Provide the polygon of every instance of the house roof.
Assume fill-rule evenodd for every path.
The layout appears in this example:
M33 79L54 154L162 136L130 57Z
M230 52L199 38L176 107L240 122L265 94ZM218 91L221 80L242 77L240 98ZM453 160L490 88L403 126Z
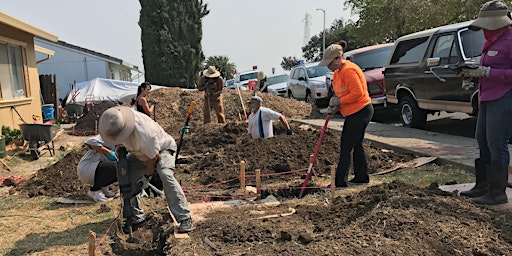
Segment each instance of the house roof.
M55 42L56 44L66 48L71 49L85 53L87 53L110 61L127 67L135 71L139 71L139 70L138 66L136 66L120 59L115 57L91 50L65 42L61 40L59 40Z
M7 25L18 29L26 32L35 36L37 36L45 39L49 41L55 42L59 41L57 36L43 30L39 28L33 26L23 21L13 17L5 13L0 11L0 23L3 23Z

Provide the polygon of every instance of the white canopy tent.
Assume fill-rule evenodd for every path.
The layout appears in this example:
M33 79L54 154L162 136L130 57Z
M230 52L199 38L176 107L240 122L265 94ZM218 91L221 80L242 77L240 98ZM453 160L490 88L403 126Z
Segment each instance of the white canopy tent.
M123 102L131 98L135 97L137 93L137 89L140 84L136 83L116 80L97 78L85 82L77 83L76 85L70 92L66 100L66 104L73 104L84 105L88 102L117 101ZM162 88L164 86L151 85L152 90Z

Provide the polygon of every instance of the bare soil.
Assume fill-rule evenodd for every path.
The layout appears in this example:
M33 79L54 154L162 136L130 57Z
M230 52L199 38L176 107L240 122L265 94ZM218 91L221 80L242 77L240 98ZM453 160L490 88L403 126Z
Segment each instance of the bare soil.
M202 97L201 93L174 89L162 89L152 92L149 97L158 100L156 121L182 145L180 156L184 163L177 166L176 176L180 180L190 203L240 198L238 177L240 162L246 161L247 185L255 186L253 175L256 169L261 170L264 196L272 194L284 202L278 206L252 205L218 209L207 214L203 220L195 222L196 228L190 235L190 239L174 239L172 220L163 200L157 201L153 210L148 213L149 219L143 227L135 232L137 243L126 243L126 236L119 231L110 233L113 243L99 247L103 255L482 255L512 255L512 214L474 206L470 201L451 193L443 192L434 184L426 188L420 188L397 182L364 187L356 191L332 198L318 188L327 185L330 175L330 167L338 161L340 132L327 131L313 169L323 183L309 182L307 193L323 199L303 201L289 198L296 198L320 134L320 129L292 122L293 135L287 136L279 123L275 123L276 136L270 139L254 140L248 138L245 122L240 120L241 105L239 95L234 91L227 91L224 95L227 124L202 124ZM23 181L13 188L11 193L30 196L82 197L88 188L80 183L76 175L76 166L86 149L78 148L58 162L39 171L27 181ZM289 119L324 118L315 107L295 100L262 94L264 105L283 114ZM415 157L381 149L365 144L371 173L384 171ZM114 103L101 103L78 121L75 131L79 134L90 134L95 132L95 121L104 110ZM184 135L182 142L179 132L185 121L186 113L192 100L197 103L190 124L190 133ZM294 212L290 216L258 218L259 217ZM252 95L244 91L241 96L244 102ZM215 246L207 246L206 239Z

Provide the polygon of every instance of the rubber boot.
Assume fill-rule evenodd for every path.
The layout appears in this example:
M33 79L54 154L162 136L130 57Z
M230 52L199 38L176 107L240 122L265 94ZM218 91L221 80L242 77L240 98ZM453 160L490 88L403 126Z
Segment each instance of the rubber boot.
M491 205L502 204L507 203L507 196L505 191L506 189L508 177L508 166L487 165L486 168L487 168L489 189L487 193L483 196L471 199L477 204L486 205Z
M480 158L474 160L475 168L475 176L476 180L475 182L475 186L469 190L464 191L460 192L460 195L465 197L472 198L478 197L482 196L486 194L488 190L488 186L486 168L485 164L481 164Z

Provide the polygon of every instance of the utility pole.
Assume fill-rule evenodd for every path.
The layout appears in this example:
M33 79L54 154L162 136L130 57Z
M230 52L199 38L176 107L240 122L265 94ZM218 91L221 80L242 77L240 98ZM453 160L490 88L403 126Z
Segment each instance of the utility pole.
M322 56L322 58L325 51L325 25L326 11L323 9L319 8L315 9L323 12L323 40Z

